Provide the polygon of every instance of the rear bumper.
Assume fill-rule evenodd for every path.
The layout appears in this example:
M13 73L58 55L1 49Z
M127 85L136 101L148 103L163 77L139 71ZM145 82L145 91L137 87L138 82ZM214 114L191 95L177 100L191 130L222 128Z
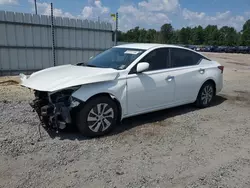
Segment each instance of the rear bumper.
M219 77L219 78L216 85L216 93L217 95L220 91L221 93L221 91L223 87L223 75L222 73Z

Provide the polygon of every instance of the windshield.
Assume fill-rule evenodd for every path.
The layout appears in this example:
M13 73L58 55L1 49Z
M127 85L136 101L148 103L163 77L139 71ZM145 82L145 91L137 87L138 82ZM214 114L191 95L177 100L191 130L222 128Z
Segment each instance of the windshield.
M89 61L86 66L96 67L107 68L111 68L119 70L127 68L132 62L142 54L145 50L138 49L120 48L111 48L101 53L89 60Z

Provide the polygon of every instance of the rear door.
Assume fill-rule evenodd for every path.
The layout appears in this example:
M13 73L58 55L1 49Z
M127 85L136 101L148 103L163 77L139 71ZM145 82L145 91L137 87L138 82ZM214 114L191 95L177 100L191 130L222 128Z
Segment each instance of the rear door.
M174 78L175 84L175 103L179 103L177 104L183 103L183 104L195 101L200 88L202 84L206 79L206 72L205 68L200 66L199 63L205 58L199 54L189 50L178 48L171 48L170 51L171 73Z

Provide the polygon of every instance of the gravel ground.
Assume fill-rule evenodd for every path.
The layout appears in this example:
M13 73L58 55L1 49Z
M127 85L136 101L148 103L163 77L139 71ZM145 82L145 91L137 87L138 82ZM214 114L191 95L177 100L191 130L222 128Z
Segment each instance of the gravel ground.
M95 188L102 187L120 188L127 187L135 188L144 187L171 187L175 188L188 187L192 188L221 187L233 188L250 187L250 73L250 55L230 54L221 54L205 53L211 58L219 61L225 66L224 79L224 89L216 98L212 106L205 109L197 109L191 105L187 105L127 119L110 135L96 139L86 139L74 130L57 134L41 129L42 138L38 133L38 118L27 103L32 97L32 93L28 90L17 85L18 78L14 77L0 78L0 146L1 150L0 157L0 187L18 187L22 188L29 187L78 187L91 187Z

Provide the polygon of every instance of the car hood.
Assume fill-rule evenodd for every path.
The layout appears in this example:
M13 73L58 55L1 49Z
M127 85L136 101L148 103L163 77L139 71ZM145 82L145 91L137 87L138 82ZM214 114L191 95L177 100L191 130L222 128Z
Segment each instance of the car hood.
M98 82L108 81L116 79L119 75L119 71L109 68L101 68L81 66L69 65L61 65L63 66L58 66L41 70L32 74L28 77L24 75L21 75L21 85L35 90L43 91L47 91L51 92L59 90L70 87L86 84Z

